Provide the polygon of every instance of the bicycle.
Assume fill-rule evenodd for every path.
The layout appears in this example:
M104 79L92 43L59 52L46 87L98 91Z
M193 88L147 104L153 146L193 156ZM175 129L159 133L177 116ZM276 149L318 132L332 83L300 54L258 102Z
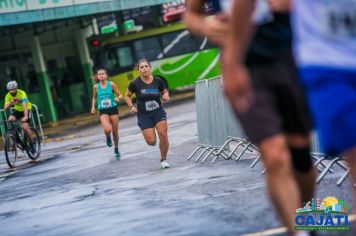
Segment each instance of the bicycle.
M25 151L30 159L35 160L39 158L41 151L41 140L38 133L35 129L31 128L30 129L32 133L32 140L29 140L28 136L21 127L21 123L20 119L15 121L1 121L1 123L7 123L8 130L5 137L4 147L5 151L5 155L7 163L10 168L14 168L16 161L18 157L18 148L23 152Z

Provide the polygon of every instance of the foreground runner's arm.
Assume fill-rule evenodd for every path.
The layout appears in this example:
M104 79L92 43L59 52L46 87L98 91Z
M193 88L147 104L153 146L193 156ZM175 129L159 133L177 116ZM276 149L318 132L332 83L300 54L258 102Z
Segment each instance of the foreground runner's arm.
M91 113L94 114L95 114L96 96L97 98L97 85L94 85L93 88L93 93L92 104Z
M115 96L115 101L118 102L122 99L122 95L118 88L116 84L112 83L110 83L111 87L111 88L117 96L116 98Z
M275 12L289 12L291 9L291 0L268 0L268 3L272 11L273 10Z
M129 107L130 108L130 112L133 113L137 113L138 111L137 109L133 104L131 96L134 94L128 89L126 91L125 97L125 101Z
M248 47L253 28L252 26L251 19L255 5L255 1L235 0L233 5L233 9L229 26L230 33L227 35L226 44L223 50L222 56L223 64L223 77L225 94L226 94L232 105L237 111L244 112L249 107L253 98L253 94L251 88L249 74L244 64L246 51Z
M207 37L211 42L215 43L220 46L222 46L227 33L228 33L228 29L227 16L222 12L217 14L213 16L209 16L207 17L204 11L204 0L188 0L186 4L186 12L184 15L184 20L186 24L188 29L194 33L199 35L203 37ZM201 26L204 25L204 27Z

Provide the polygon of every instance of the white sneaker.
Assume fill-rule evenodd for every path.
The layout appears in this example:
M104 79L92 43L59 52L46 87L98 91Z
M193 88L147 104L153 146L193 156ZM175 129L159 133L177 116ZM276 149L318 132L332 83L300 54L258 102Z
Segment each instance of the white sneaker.
M169 168L170 166L170 164L165 160L161 162L161 169Z

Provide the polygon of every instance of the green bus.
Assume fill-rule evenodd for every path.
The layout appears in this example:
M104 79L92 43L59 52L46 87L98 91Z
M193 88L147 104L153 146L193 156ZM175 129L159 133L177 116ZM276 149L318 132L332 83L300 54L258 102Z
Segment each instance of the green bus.
M183 23L178 23L174 24L133 34L111 38L101 42L102 48L102 66L107 70L111 80L117 84L121 92L124 93L130 82L139 76L134 64L140 59L144 58L150 60L152 67L152 74L163 79L167 86L170 90L194 84L196 80L207 79L221 74L219 59L219 50L214 46L208 43L206 39L202 38L197 38L190 34Z

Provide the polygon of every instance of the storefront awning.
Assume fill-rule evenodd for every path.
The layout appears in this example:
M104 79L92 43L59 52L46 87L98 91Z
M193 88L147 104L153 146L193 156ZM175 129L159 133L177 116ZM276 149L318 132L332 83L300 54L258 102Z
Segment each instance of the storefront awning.
M173 1L171 0L94 0L0 0L0 26L24 24L53 20L96 14L130 9L161 4Z

